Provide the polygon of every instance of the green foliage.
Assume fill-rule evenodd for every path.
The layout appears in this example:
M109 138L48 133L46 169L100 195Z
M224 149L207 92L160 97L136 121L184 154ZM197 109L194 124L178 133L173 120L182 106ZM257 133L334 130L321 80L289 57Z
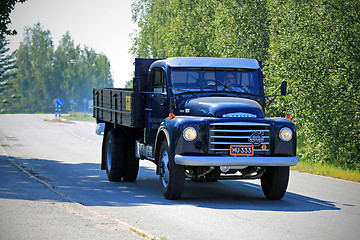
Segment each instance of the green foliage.
M273 1L268 5L271 22L270 33L271 38L269 51L270 55L269 66L266 70L267 75L270 80L267 84L271 86L279 84L281 80L287 80L292 88L290 96L275 107L282 109L286 105L297 120L301 135L306 139L306 143L309 147L303 158L310 162L330 162L338 166L345 166L349 168L359 168L360 148L360 69L359 65L360 57L360 52L357 46L360 46L360 19L359 15L360 1L346 1L334 0L325 2L301 1Z
M268 59L268 49L269 41L268 28L269 22L267 16L266 1L262 0L240 0L220 1L216 1L213 28L214 36L211 47L214 50L210 56L227 57L241 57L258 59L264 61Z
M95 119L91 114L82 112L71 112L71 113L66 115L62 115L62 118L66 119L66 120L71 122L72 121L84 121L95 122Z
M9 17L11 12L14 8L14 7L17 2L22 3L26 1L27 0L1 0L0 3L0 38L4 38L6 34L7 35L15 35L17 34L16 30L8 30L7 25L11 23L10 17Z
M133 19L138 25L140 30L133 36L134 45L131 49L132 54L137 57L145 57L162 58L174 56L195 56L240 57L255 58L265 60L267 59L267 49L269 40L268 33L268 24L266 6L266 1L262 0L253 1L247 0L231 0L227 1L211 0L173 0L169 1L159 0L137 0L133 5Z
M4 112L7 107L8 107L9 103L17 99L15 95L8 94L10 93L7 91L11 86L9 79L12 77L14 68L14 61L13 56L8 55L9 48L6 47L9 43L9 42L2 38L0 38L0 112Z
M30 28L30 27L25 28L24 38L16 52L16 63L17 69L10 81L12 87L7 90L8 94L18 96L17 101L13 101L5 112L54 112L53 100L57 98L63 98L65 103L62 108L63 113L70 110L69 98L74 98L79 110L84 110L83 98L92 99L92 89L96 87L113 87L113 81L110 72L110 65L109 61L105 55L96 53L94 49L90 49L86 47L75 46L74 42L68 32L62 38L56 50L54 48L50 31L46 29L45 31L39 23Z
M53 96L61 96L65 99L74 98L81 107L83 98L92 99L92 89L94 88L113 87L113 81L110 72L110 63L106 56L102 54L97 54L94 49L89 49L88 47L80 48L80 46L75 46L74 42L71 37L68 31L63 37L54 55L54 74L56 86L53 89L57 91L57 95Z
M288 96L276 100L267 111L268 116L283 116L291 113L297 126L299 135L304 138L307 149L302 158L309 162L329 162L334 165L356 169L360 169L360 43L360 2L355 0L330 0L326 1L278 0L271 1L259 0L167 0L136 0L132 8L134 21L138 24L139 30L133 36L133 46L130 52L137 57L145 57L162 58L176 56L243 57L264 60L265 85L267 95L279 94L281 80L287 80L289 88Z
M347 180L358 182L360 182L360 170L346 169L335 166L330 163L324 162L308 162L302 161L296 166L290 168L292 169L303 172L326 176Z
M25 28L24 39L21 43L16 55L16 65L17 67L16 78L12 81L14 94L20 95L21 100L18 107L23 108L25 112L43 112L50 111L51 105L47 104L52 102L51 95L48 94L50 89L48 83L54 81L52 74L54 48L49 29L44 31L39 23L32 28Z

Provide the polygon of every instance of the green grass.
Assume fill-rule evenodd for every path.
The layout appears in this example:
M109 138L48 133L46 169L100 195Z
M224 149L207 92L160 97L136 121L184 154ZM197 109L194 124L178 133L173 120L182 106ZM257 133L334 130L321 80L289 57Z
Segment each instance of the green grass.
M73 112L67 115L64 115L61 117L69 121L95 121L95 119L91 116L93 115L88 113L85 115L84 113L80 112Z
M146 238L149 237L145 234L133 228L130 228L131 231L142 237Z
M335 166L328 163L312 163L304 162L300 161L300 163L296 166L291 168L294 170L325 176L326 176L347 180L358 182L360 182L360 172L356 170L343 169Z
M301 157L298 165L294 167L291 167L291 169L296 170L301 172L305 172L313 174L331 177L358 182L360 182L360 171L341 168L334 165L326 162L320 163L321 162L314 163L306 162L301 160ZM298 138L298 150L297 148L298 155L301 155L301 153L305 153L307 151L307 147L304 143L304 141L300 138Z

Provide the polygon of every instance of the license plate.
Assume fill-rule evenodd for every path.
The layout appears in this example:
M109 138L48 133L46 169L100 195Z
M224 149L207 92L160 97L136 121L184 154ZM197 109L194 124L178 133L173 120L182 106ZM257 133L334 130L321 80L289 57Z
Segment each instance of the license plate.
M254 154L254 146L252 145L231 145L230 148L230 155L235 156L253 156Z

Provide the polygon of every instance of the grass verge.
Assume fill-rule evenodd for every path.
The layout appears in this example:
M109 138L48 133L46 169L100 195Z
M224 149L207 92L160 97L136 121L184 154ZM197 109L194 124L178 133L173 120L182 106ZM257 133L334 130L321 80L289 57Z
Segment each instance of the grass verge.
M345 180L348 180L356 182L360 182L360 171L358 170L353 170L342 168L326 162L320 163L322 162L313 163L302 161L300 157L300 161L298 165L294 167L291 167L291 169L303 172L319 175L337 178ZM306 152L308 148L305 143L304 139L300 137L298 137L297 153L300 156Z
M133 228L130 228L131 231L142 237L147 238L149 237L145 234Z
M95 121L95 120L92 116L92 115L87 113L86 116L84 113L80 112L73 112L67 115L63 115L62 117L67 120L70 121Z
M309 163L300 161L298 165L294 167L291 167L292 170L296 170L301 172L305 172L314 174L319 175L331 177L358 182L360 182L360 172L355 170L346 170L327 163Z

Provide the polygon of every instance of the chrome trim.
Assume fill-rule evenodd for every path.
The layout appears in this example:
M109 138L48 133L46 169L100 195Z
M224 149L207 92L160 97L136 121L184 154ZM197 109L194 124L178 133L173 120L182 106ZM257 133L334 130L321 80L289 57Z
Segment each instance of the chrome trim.
M219 155L225 154L228 155L230 150L230 145L254 145L254 151L258 153L258 154L269 155L270 141L270 124L264 123L242 122L225 122L220 123L210 123L210 132L209 139L210 137L209 148L210 150ZM260 134L262 138L262 142L259 144L253 144L250 140L254 134ZM262 150L259 146L266 145L266 149Z
M211 142L211 144L228 145L250 145L248 146L252 145L251 143L247 142ZM269 142L264 142L259 145L264 144L269 144Z
M257 115L249 113L239 112L235 112L237 113L233 113L223 114L223 117L228 118L256 118L257 116Z
M225 156L186 156L177 154L174 159L175 163L179 165L192 166L296 166L300 160L297 156L291 157L247 157Z
M141 151L140 149L144 148L143 147L143 144L142 144L137 140L136 139L135 151L135 155L137 158L141 158L141 153L140 155Z
M216 126L220 125L223 126L235 126L233 125L238 126L270 126L270 124L262 123L245 122L222 122L220 123L212 123L209 125Z
M225 151L229 152L229 149L214 148L209 149L212 151ZM269 152L269 149L261 150L263 149L254 149L254 152Z
M260 132L270 132L270 130L265 129L257 130L251 129L253 130L237 130L221 129L211 129L210 132L233 132L238 133L253 132L255 131ZM246 126L250 126L248 125L243 125Z
M250 137L246 136L217 136L211 135L210 138L224 138L228 139L237 138L242 138L247 139ZM270 138L270 136L263 136L263 138ZM251 130L248 132L252 131L254 130ZM223 130L222 132L224 132Z

